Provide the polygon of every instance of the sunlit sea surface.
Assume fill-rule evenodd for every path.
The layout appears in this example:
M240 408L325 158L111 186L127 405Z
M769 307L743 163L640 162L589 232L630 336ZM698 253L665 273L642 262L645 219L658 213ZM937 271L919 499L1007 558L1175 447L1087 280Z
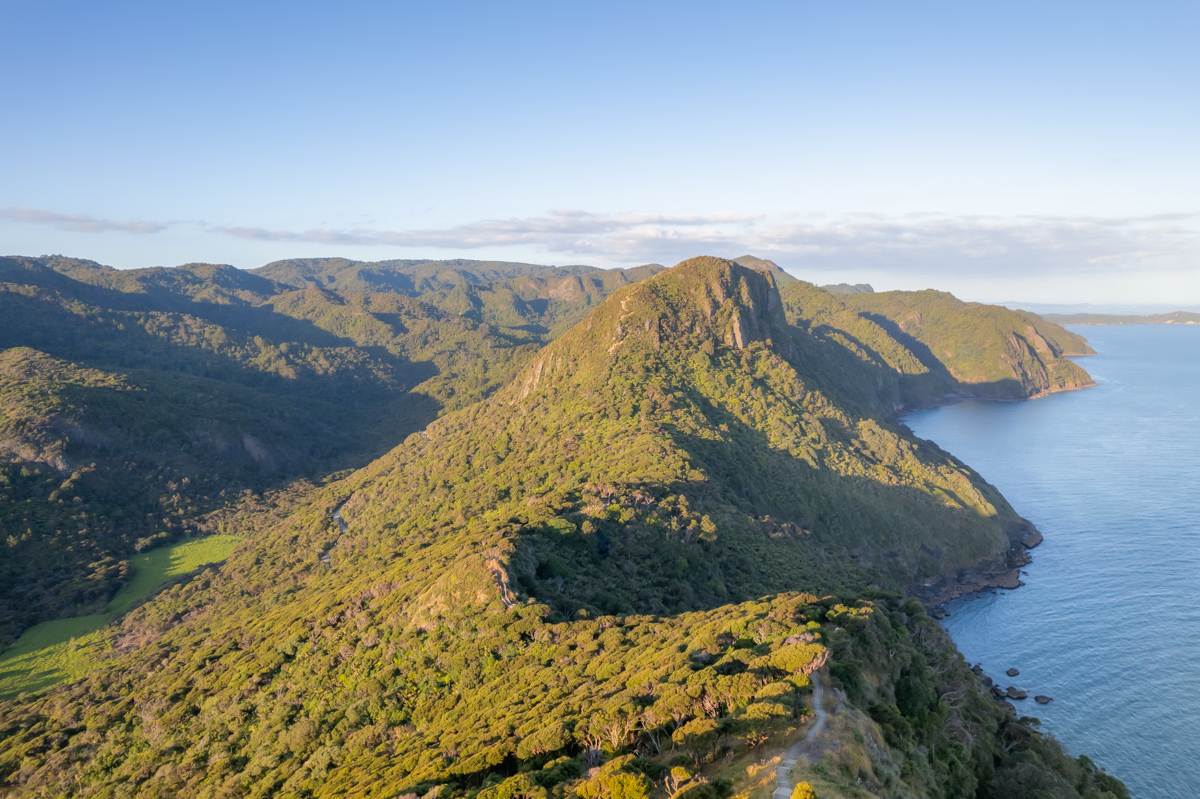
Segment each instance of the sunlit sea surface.
M945 626L970 662L977 662L1004 687L1010 684L1029 690L1030 699L1015 703L1022 714L1035 716L1075 754L1087 754L1143 798L1200 796L1200 326L1096 326L1076 328L1100 354L1079 361L1100 384L1095 388L1018 403L966 402L910 414L905 420L917 435L934 441L970 465L1001 490L1018 512L1035 523L1046 536L1023 577L1025 587L964 599L952 605ZM1036 706L1033 694L1053 696L1053 704ZM1004 676L1010 666L1021 670L1017 678Z

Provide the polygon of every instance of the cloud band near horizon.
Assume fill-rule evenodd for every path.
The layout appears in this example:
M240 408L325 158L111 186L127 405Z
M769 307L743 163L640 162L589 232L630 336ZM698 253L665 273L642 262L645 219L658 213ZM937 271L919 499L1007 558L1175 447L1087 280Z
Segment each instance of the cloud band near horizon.
M790 265L850 270L855 269L992 274L999 268L1010 274L1113 272L1148 268L1165 269L1195 268L1200 262L1200 214L1191 212L1121 217L1027 215L1011 217L933 213L768 216L730 213L694 214L599 213L579 210L553 211L541 216L483 220L441 228L316 228L300 230L193 222L123 220L38 209L0 207L0 220L84 234L119 233L151 236L177 227L194 226L209 234L247 240L328 245L467 250L518 248L616 262L674 261L700 253L735 255L749 252Z

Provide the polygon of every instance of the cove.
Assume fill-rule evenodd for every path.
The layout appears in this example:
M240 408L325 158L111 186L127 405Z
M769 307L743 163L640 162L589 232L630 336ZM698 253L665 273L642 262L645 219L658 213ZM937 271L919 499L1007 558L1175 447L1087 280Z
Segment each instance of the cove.
M1126 782L1135 797L1189 797L1200 793L1200 760L1194 752L1200 737L1200 326L1079 326L1099 355L1080 360L1099 384L1095 388L1019 403L967 402L910 413L904 420L914 432L959 457L1002 491L1016 511L1037 525L1046 538L1023 573L1024 587L968 597L951 604L944 625L970 663L978 663L1001 685L1027 689L1030 699L1014 703L1020 714L1035 716L1074 753L1084 753ZM1050 705L1035 705L1034 693L1054 697ZM1010 666L1021 670L1017 678L1004 675Z

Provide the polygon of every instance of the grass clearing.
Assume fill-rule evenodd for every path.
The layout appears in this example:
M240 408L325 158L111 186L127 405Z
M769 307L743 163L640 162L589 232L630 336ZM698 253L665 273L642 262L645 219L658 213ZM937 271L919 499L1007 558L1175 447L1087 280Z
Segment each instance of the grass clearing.
M41 691L59 682L83 676L92 666L103 642L100 630L169 583L205 565L224 560L241 539L230 535L214 535L154 548L129 559L132 577L108 602L103 612L43 622L26 630L11 647L0 655L0 699L12 698L22 693Z

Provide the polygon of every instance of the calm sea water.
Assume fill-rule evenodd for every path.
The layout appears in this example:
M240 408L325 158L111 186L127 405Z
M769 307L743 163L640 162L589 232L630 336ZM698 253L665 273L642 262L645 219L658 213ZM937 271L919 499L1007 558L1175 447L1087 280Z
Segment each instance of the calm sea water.
M1127 783L1136 798L1200 797L1200 326L1078 327L1101 355L1080 360L1100 385L1096 388L1023 403L967 402L912 414L905 420L917 435L934 441L972 466L1004 493L1017 511L1034 522L1047 537L1026 571L1024 588L959 600L944 624L970 662L979 662L997 681L1028 689L1031 699L1016 703L1021 713L1035 716L1075 754L1086 754ZM1055 697L1048 707L1032 703L1035 692ZM1003 675L1010 666L1021 670L1015 679Z

